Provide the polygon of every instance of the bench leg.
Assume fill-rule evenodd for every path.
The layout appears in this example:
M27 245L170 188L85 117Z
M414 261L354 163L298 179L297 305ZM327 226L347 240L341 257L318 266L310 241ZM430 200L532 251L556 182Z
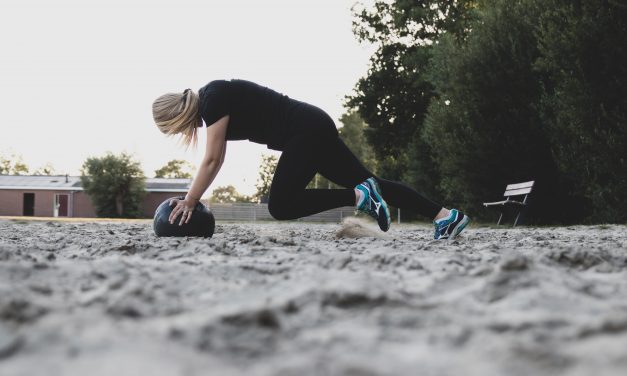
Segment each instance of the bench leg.
M522 212L522 210L520 210L515 220L513 228L514 227L517 225Z
M502 211L497 222L497 226L500 225L503 215Z

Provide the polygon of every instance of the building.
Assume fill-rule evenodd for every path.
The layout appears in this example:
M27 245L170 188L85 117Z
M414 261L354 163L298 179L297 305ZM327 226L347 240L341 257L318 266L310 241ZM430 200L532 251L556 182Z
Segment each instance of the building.
M51 217L96 217L96 213L90 199L81 186L80 177L74 176L40 176L0 175L0 216L28 216ZM152 217L157 206L167 198L185 194L188 190L191 183L190 179L147 178L146 183L146 189L147 193L142 203L143 216L147 218Z

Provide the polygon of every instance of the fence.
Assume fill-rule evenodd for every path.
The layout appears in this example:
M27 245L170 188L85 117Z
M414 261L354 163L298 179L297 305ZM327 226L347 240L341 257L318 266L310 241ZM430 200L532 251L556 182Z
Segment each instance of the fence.
M268 210L267 204L247 203L213 203L209 205L216 220L229 221L255 221L274 220ZM341 207L298 219L298 221L311 222L333 222L337 223L347 216L353 216L355 213L355 207ZM397 209L396 221L400 224L400 209Z
M213 203L209 205L216 220L229 221L253 221L274 220L268 210L267 204L247 203ZM298 219L298 221L313 222L339 222L345 217L354 215L355 207L341 207Z

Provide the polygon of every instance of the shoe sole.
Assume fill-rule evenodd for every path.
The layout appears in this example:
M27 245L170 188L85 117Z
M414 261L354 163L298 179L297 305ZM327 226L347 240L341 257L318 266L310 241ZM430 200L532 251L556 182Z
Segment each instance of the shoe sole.
M456 225L448 239L450 240L455 238L468 224L470 222L470 218L468 216L464 215L463 219Z
M390 216L389 209L385 201L378 192L381 190L378 184L375 179L369 180L368 180L371 185L372 185L375 196L382 204L382 208L384 209L385 219L386 223L382 225L382 224L379 220L377 221L381 230L385 232L389 230L391 221Z

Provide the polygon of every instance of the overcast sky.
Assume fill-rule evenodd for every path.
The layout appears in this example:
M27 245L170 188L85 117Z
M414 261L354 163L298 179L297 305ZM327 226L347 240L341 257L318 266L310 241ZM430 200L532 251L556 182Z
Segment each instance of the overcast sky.
M163 137L152 121L151 102L162 93L190 88L196 90L213 79L241 78L257 82L298 99L310 102L324 109L336 120L343 113L342 98L352 91L357 80L366 73L372 47L358 44L351 30L353 0L210 0L206 1L114 0L3 0L0 4L0 81L1 125L0 154L20 154L32 169L51 162L59 173L79 174L80 166L87 157L103 155L106 151L131 153L141 161L148 177L154 176L154 170L175 158L185 159L197 165L202 156L202 149L186 151L175 139ZM253 193L261 154L269 151L263 146L244 141L229 143L226 161L212 188L233 183L242 193Z

